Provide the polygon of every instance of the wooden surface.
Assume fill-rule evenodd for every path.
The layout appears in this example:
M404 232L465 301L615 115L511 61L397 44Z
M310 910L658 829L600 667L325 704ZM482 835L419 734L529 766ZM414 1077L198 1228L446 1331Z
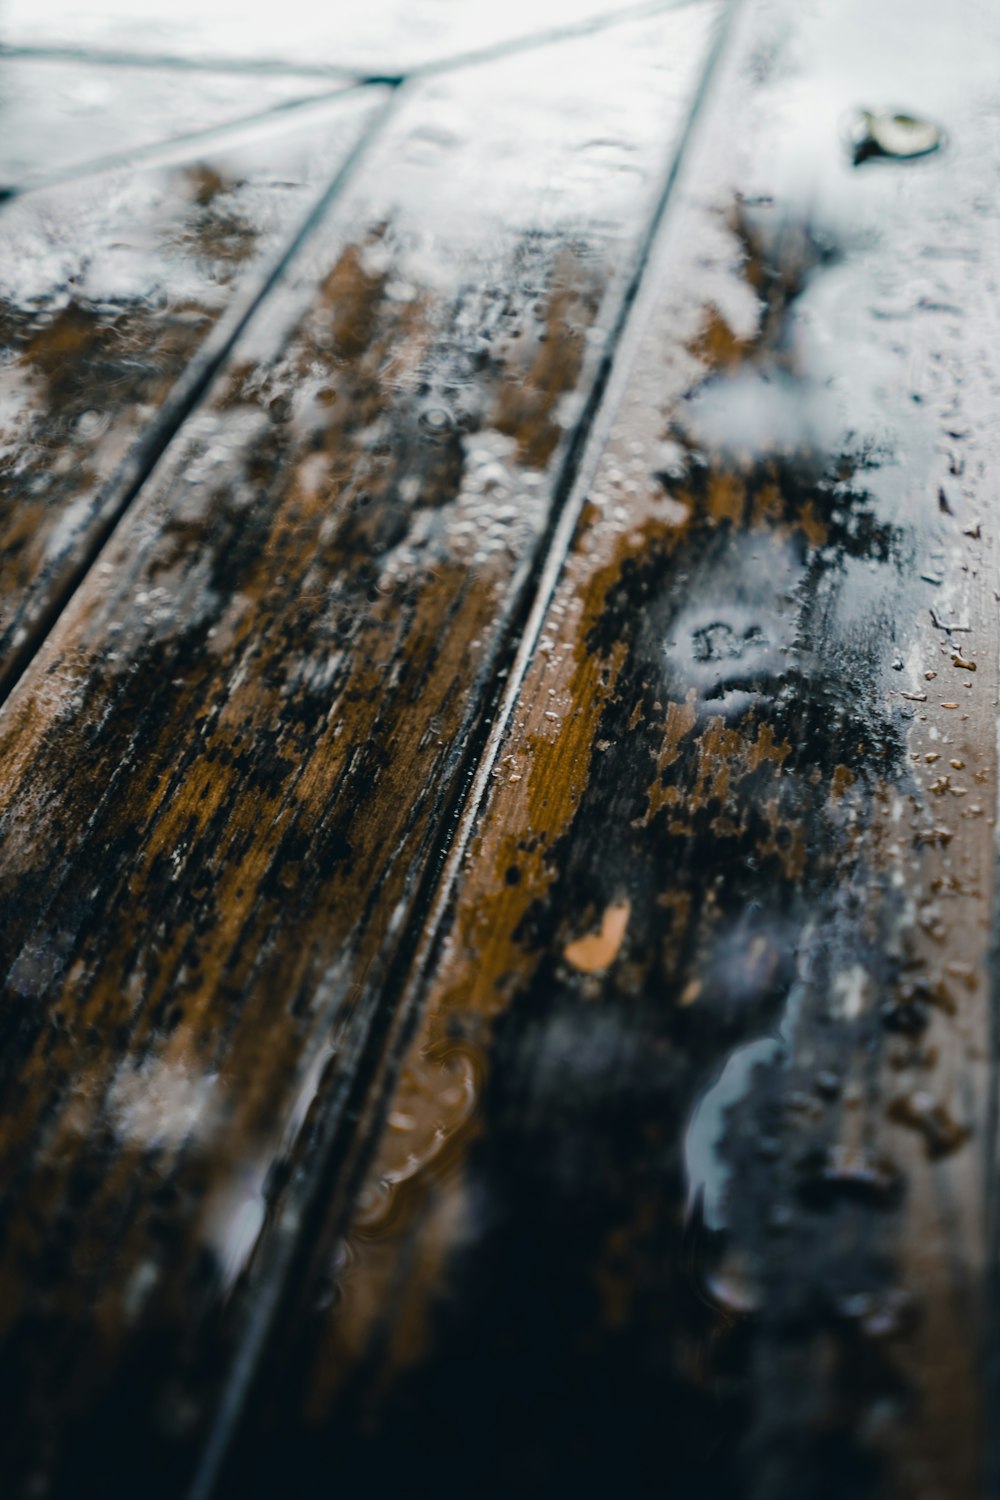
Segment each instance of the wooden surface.
M164 113L108 163L108 120L79 154L57 122L52 145L12 161L24 189L5 205L3 608L0 819L0 1033L0 1303L4 1470L12 1495L561 1494L966 1498L992 1493L994 1043L990 1005L996 790L997 203L999 27L987 8L748 4L627 7L585 27L555 6L465 35L429 8L376 68L366 21L336 49L282 47L261 94L254 38L162 20L143 61L112 6L83 33L12 13L0 68L61 68L125 101L144 66ZM851 160L851 109L909 109L945 127L944 148L923 160Z

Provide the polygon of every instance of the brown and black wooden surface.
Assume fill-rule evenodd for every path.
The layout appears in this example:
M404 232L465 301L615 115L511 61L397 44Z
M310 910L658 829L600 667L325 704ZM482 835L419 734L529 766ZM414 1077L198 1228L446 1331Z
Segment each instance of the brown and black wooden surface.
M307 7L293 0L279 17L229 4L66 9L14 0L0 16L0 326L0 900L0 1493L19 1496L588 1494L953 1499L994 1494L996 1365L993 1021L1000 366L1000 16L986 3L751 0L597 5ZM905 109L942 127L940 149L920 159L852 158L856 109Z

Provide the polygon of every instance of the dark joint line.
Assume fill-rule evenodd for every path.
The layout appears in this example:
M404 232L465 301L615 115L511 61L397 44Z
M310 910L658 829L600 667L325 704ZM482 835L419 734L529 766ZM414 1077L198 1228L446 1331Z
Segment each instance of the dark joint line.
M42 62L71 63L86 65L206 72L222 72L258 75L339 78L349 83L360 84L366 81L358 70L335 65L283 62L259 58L239 59L220 57L186 57L181 55L134 52L123 49L77 46L70 44L0 44L0 59L24 59Z
M284 101L226 122L130 149L110 153L0 186L0 203L100 174L121 167L169 164L190 160L193 148L208 146L226 147L238 144L244 133L312 108L320 109L352 96L365 88L367 83L348 82L324 92Z
M257 75L339 78L352 87L384 86L397 87L405 82L475 66L601 32L639 20L650 19L667 12L706 4L708 0L646 0L614 11L601 11L577 21L508 39L383 73L371 73L335 65L282 62L261 58L187 57L176 54L137 53L122 49L77 47L71 44L0 44L0 60L6 58L112 66L243 73Z
M503 59L529 51L550 47L559 43L593 35L643 19L651 19L668 12L705 5L706 0L646 0L612 12L600 12L576 22L512 38L414 66L406 76L415 80Z

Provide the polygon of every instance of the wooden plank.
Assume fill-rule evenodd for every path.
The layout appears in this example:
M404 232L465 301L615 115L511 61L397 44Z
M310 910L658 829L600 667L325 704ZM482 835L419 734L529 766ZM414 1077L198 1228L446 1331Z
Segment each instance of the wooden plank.
M234 1351L242 1370L289 1266L287 1253L379 1042L395 995L388 977L420 925L469 752L525 606L588 395L601 373L719 14L706 5L565 47L557 60L528 56L413 89L360 178L303 250L133 507L0 716L4 779L0 817L0 968L6 977L0 1165L5 1186L1 1269L5 1396L19 1417L7 1434L5 1468L70 1494L81 1471L106 1493L177 1494Z
M245 117L288 107L317 90L316 80L278 72L249 79L239 74L121 66L96 66L64 59L0 57L0 192L6 193L54 172L85 167L96 158L140 150L173 139L227 126Z
M220 0L208 8L190 0L169 4L153 0L138 14L127 0L105 0L73 15L60 0L14 0L5 11L5 39L9 48L57 49L75 56L83 52L120 59L149 57L176 63L268 70L283 65L325 73L349 70L385 77L534 42L541 43L656 14L691 0L561 0L514 0L504 6L456 5L450 0L425 0L418 8L401 0L371 0L364 6L322 8L303 0L288 0L281 9Z
M155 169L121 169L6 203L0 223L0 334L4 355L0 378L0 697L4 696L218 360L292 240L387 96L374 91L315 108L307 120L247 130L240 139L175 147L174 158ZM156 114L157 81L149 84L153 115L164 129L164 113ZM191 119L209 118L198 113L195 87Z
M551 549L551 596L526 635L412 984L384 1082L375 1152L349 1225L339 1198L247 1428L233 1478L273 1482L293 1458L300 1473L422 1493L461 1472L482 1496L571 1492L791 1497L983 1494L992 1331L990 1221L994 1211L989 948L995 894L997 349L997 19L977 4L868 7L849 1L808 11L778 3L746 7L633 324L638 351L577 488L577 519ZM946 125L947 147L924 160L851 159L850 109L890 102Z

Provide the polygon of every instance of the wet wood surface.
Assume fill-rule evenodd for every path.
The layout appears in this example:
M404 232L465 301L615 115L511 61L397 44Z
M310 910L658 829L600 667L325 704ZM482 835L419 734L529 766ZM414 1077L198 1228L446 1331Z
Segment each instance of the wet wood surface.
M812 68L796 79L781 10L747 17L686 174L637 321L645 330L576 492L577 520L500 711L390 1058L381 1130L349 1224L337 1204L279 1369L258 1398L271 1423L242 1452L277 1475L305 1446L318 1473L335 1461L361 1480L431 1487L439 1456L426 1437L447 1409L452 1457L490 1494L578 1485L658 1493L668 1453L671 1488L686 1494L983 1494L991 1096L988 956L994 891L995 562L989 500L995 480L994 215L986 192L997 144L975 92L959 106L952 80L896 75L967 142L964 161L851 170L834 109L810 112L809 99L839 97L835 26L862 25L839 7L794 38ZM946 54L957 45L949 22L934 39Z
M626 8L589 28L557 5L465 35L431 9L376 69L364 26L310 58L346 91L325 99L293 46L253 92L256 42L174 19L140 45L114 17L64 34L15 10L1 67L68 68L79 100L98 74L129 95L112 42L145 50L169 123L126 138L111 169L105 120L82 156L56 145L10 160L5 305L0 881L0 1075L0 1378L4 1469L12 1495L310 1493L338 1484L370 1494L616 1492L749 1497L970 1497L992 1493L994 1043L990 999L996 807L997 160L1000 28L974 0L952 9L754 3ZM926 158L880 157L857 109L910 111L943 129ZM172 79L190 74L205 114L179 122ZM86 156L86 181L54 180Z
M570 43L563 80L540 57L506 60L406 91L369 143L365 162L293 259L118 526L9 700L3 722L3 965L12 1006L5 1017L4 1250L5 1373L30 1421L9 1432L13 1466L65 1488L80 1471L129 1488L141 1451L156 1493L182 1484L229 1358L241 1359L310 1204L384 1025L382 995L411 941L511 631L523 613L575 433L598 385L699 80L718 12L706 5ZM236 1296L252 1252L263 1266L264 1295ZM526 176L521 145L525 131L538 138Z

